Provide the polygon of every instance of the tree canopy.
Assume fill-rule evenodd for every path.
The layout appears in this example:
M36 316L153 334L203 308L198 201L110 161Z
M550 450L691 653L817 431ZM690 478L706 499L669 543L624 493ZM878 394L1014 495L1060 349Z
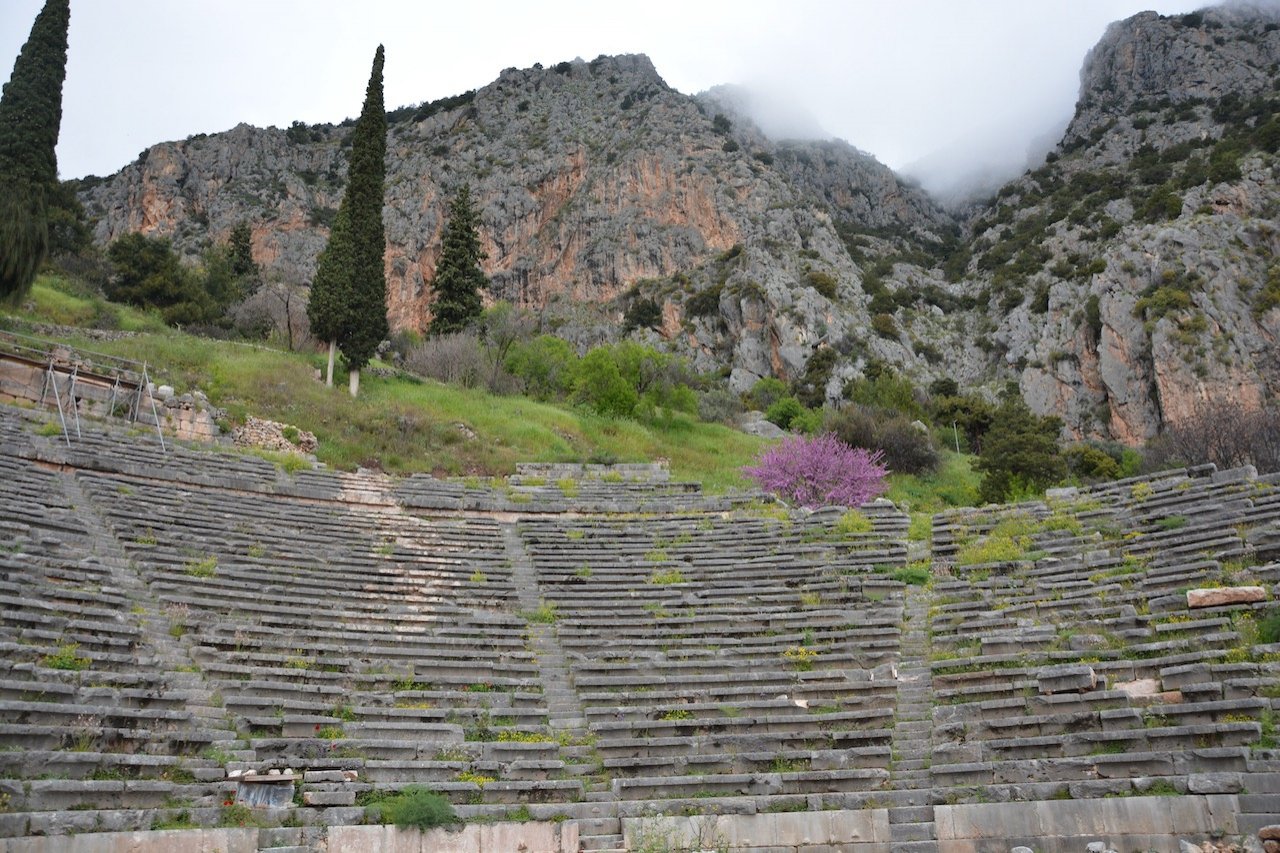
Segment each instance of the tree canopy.
M24 296L48 253L49 239L47 213L48 196L57 190L57 169L55 149L60 129L62 89L65 73L70 0L47 0L14 64L13 72L0 97L0 299L15 301Z
M380 45L377 49L363 107L353 133L346 190L326 246L319 259L308 308L312 331L320 340L336 341L351 369L359 371L371 359L379 343L387 336L385 268L385 231L382 216L385 177L386 119L383 104L383 80L384 48Z
M1036 416L1020 397L1013 396L1006 399L996 411L990 428L982 439L982 448L974 467L985 474L978 490L980 498L987 502L1004 502L1022 494L1039 491L1060 481L1066 475L1066 466L1056 439L1063 425L1060 418Z
M432 306L433 317L429 330L432 335L461 331L481 315L482 306L480 293L487 285L487 279L479 264L488 256L481 250L478 229L478 215L472 205L469 186L464 184L459 188L451 202L440 255L431 287L436 298Z

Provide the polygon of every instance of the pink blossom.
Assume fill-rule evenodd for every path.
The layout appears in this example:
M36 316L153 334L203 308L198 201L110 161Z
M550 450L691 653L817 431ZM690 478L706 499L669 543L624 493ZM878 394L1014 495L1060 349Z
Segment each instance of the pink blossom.
M793 436L762 452L755 465L742 468L744 473L764 489L787 501L810 508L829 505L858 506L882 494L887 487L883 479L889 470L882 464L883 452L850 447L830 433L815 437Z

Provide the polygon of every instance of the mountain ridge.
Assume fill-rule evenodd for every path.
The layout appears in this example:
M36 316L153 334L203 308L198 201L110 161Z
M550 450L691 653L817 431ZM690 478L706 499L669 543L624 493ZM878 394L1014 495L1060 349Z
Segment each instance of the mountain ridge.
M1274 13L1211 10L1184 16L1139 15L1113 25L1085 59L1076 114L1044 164L1005 184L993 199L952 213L869 155L839 140L770 140L724 89L686 96L668 87L646 56L631 55L504 70L492 84L460 96L391 112L386 206L388 293L392 328L422 328L429 316L429 289L445 200L458 182L470 182L481 211L491 297L533 308L579 346L618 335L624 310L638 297L655 301L662 320L633 334L687 355L698 369L724 372L736 391L765 375L796 381L822 348L835 351L814 381L834 400L847 382L885 364L924 384L945 377L994 391L1013 379L1035 410L1063 416L1068 435L1140 442L1226 388L1257 405L1274 397L1280 370L1268 354L1278 330L1274 312L1256 310L1277 246L1262 224L1277 208L1275 146L1263 136L1273 119L1280 40ZM165 235L190 254L243 219L253 222L254 257L275 277L307 282L343 182L342 126L295 126L286 130L248 128L154 146L117 175L81 186L100 243L132 231ZM1177 303L1152 311L1154 298ZM1243 239L1247 253L1228 251Z

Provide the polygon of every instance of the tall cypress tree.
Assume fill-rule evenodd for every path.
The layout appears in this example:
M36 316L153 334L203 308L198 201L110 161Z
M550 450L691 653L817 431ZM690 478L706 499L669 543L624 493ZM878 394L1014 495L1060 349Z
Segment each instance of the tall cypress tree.
M460 331L479 316L482 308L480 291L487 286L487 279L479 264L488 256L481 250L478 229L478 214L472 206L469 187L464 184L457 192L450 206L449 217L442 243L442 249L431 287L435 296L430 334L438 334Z
M18 301L27 292L48 251L47 196L57 190L57 169L55 149L60 129L62 90L65 74L70 0L47 0L14 64L12 74L0 97L0 299Z
M384 48L380 45L377 49L362 111L353 132L348 172L348 184L327 245L320 257L307 310L315 336L330 343L330 365L328 381L332 385L332 361L334 344L340 347L351 372L351 395L358 393L360 371L372 357L378 344L387 336L385 268L385 231L382 217L387 127L383 95Z

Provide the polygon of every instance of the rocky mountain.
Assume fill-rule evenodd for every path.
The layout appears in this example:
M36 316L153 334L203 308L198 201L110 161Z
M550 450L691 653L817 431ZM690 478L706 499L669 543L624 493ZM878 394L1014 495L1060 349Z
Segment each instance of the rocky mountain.
M1280 316L1271 308L1280 279L1276 265L1277 149L1280 138L1280 13L1226 7L1170 18L1146 12L1112 26L1085 61L1077 112L1049 162L1001 189L995 202L970 220L968 280L980 286L979 344L989 359L1018 379L1024 395L1036 409L1061 413L1076 435L1101 435L1136 443L1205 404L1224 399L1251 405L1274 397L1280 377L1274 352Z
M714 111L713 104L671 91L644 56L623 56L503 72L494 83L473 93L390 115L386 210L389 301L393 328L423 328L429 318L430 291L446 199L458 183L469 182L481 211L491 297L540 308L557 299L578 303L608 303L637 282L690 270L739 244L756 246L771 238L800 250L799 230L824 229L834 250L838 247L825 200L811 198L814 188L848 206L840 214L863 227L921 232L951 228L950 220L921 192L903 185L888 168L846 145L797 146L784 169L770 163L777 148L756 130ZM82 193L102 243L131 231L171 236L189 254L245 219L253 225L255 257L275 276L307 282L345 182L345 127L320 126L262 130L243 125L224 133L154 146L118 174ZM857 270L843 257L844 276L856 282Z
M421 328L426 324L445 201L458 183L469 182L482 213L492 297L539 309L560 333L581 343L621 333L624 311L645 299L661 322L629 332L685 353L702 371L722 370L739 391L766 375L815 383L833 397L874 364L893 366L923 386L940 377L994 390L1015 379L1034 409L1062 414L1070 434L1140 441L1209 398L1272 399L1280 376L1273 349L1280 320L1280 275L1275 262L1279 15L1237 6L1170 18L1147 12L1113 26L1085 60L1077 113L1044 164L1002 187L993 200L955 216L870 156L842 142L787 141L768 138L747 113L750 101L731 88L688 97L669 88L644 56L608 57L505 72L478 91L390 113L386 209L388 292L393 328ZM285 130L247 127L155 146L114 177L83 182L80 193L103 244L129 231L166 235L192 255L243 220L252 224L255 256L272 277L308 282L345 180L345 126L295 126Z

